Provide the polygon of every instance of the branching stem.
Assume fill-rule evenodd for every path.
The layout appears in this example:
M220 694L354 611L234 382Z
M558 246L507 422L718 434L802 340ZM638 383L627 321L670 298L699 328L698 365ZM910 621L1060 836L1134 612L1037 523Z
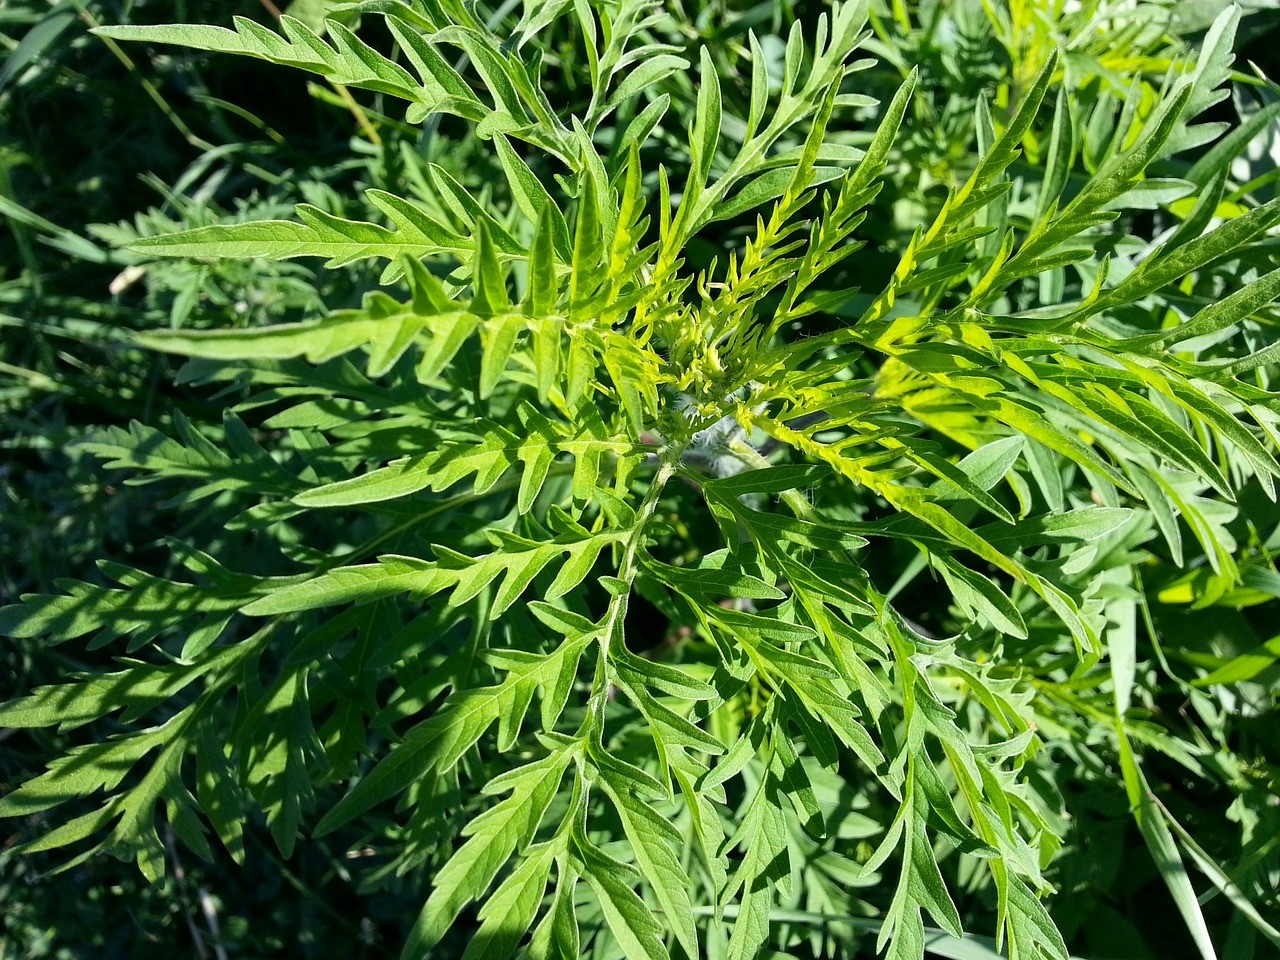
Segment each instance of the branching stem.
M599 644L599 659L594 680L589 712L597 726L597 731L603 731L603 709L608 697L609 681L609 656L614 639L623 642L623 631L632 585L636 577L640 551L646 527L655 513L662 491L674 473L687 444L681 445L674 444L663 450L659 467L637 513L634 525L623 546L612 596L602 623Z

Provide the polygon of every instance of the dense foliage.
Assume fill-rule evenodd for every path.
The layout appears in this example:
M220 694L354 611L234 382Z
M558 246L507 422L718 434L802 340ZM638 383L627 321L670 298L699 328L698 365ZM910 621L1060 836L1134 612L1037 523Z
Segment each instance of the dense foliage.
M417 957L993 957L1268 957L1280 950L1280 757L1275 692L1280 397L1275 390L1280 207L1266 161L1280 114L1280 88L1235 56L1250 30L1265 42L1276 17L1210 3L851 2L743 7L626 0L548 0L490 7L451 0L372 0L220 12L201 25L124 25L77 2L14 14L23 31L0 73L3 116L26 148L0 154L0 204L12 226L3 287L9 509L0 525L6 591L29 593L0 612L17 685L0 709L9 789L0 799L23 844L1 860L0 893L24 905L4 921L19 956L129 948L43 925L53 906L7 879L37 867L91 878L106 852L135 863L151 886L123 878L162 934L189 949ZM66 157L40 119L59 98L99 87L57 60L59 45L127 66L136 146ZM166 166L155 207L108 197L101 222L82 222L73 195L44 210L23 192L70 181L88 198ZM217 889L239 877L274 898L282 879L306 895L309 932ZM291 90L274 119L251 113L264 85ZM236 93L239 58L196 59L177 48L265 60ZM296 117L301 72L324 119ZM115 137L113 111L78 135ZM168 20L166 5L142 4L129 17Z

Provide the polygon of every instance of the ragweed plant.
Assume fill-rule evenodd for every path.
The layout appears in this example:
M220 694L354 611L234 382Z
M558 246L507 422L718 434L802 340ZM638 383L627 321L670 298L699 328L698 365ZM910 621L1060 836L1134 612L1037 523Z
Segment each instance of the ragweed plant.
M1217 577L1236 582L1237 552L1223 521L1246 483L1274 498L1278 408L1266 377L1280 353L1262 338L1280 282L1269 243L1280 202L1220 209L1229 163L1244 141L1197 119L1224 96L1237 14L1219 17L1197 56L1169 56L1144 97L1074 97L1073 45L1032 44L1002 102L975 99L975 152L883 272L861 268L866 212L901 170L918 97L914 69L882 104L857 92L868 10L848 1L788 35L779 65L750 34L742 98L727 97L718 63L703 49L681 156L656 157L679 73L695 69L650 1L532 4L504 37L469 4L383 1L357 5L395 44L390 55L334 19L321 34L304 24L104 28L104 37L252 56L405 102L408 124L467 123L504 178L477 191L434 163L422 169L423 199L370 190L383 222L352 221L304 204L294 220L215 225L138 239L132 250L152 257L385 261L381 284L359 307L292 324L142 334L139 344L187 357L187 385L221 384L230 402L221 429L177 419L172 436L143 425L101 432L88 447L140 483L172 481L228 518L217 553L173 539L181 580L105 562L113 587L76 583L2 611L5 633L121 648L121 670L45 687L0 708L0 725L119 730L76 747L0 800L0 815L30 815L91 798L26 846L133 856L149 878L164 871L162 824L198 854L243 856L245 818L261 816L286 856L330 784L346 788L313 825L370 845L386 872L424 875L431 888L404 955L431 956L460 924L474 929L466 957L757 957L767 949L843 950L869 931L889 958L917 960L940 931L962 938L965 897L992 897L996 940L1014 959L1069 957L1044 901L1064 819L1043 758L1046 695L1107 683L1125 784L1139 824L1202 948L1213 954L1169 817L1151 795L1124 721L1134 690L1131 595L1117 572L1154 533L1178 562L1193 542ZM567 117L546 95L551 56L569 44L591 83L585 108ZM1129 224L1158 194L1196 201L1137 257ZM935 579L948 635L924 625L900 585L924 572ZM691 265L699 240L719 230L740 238L727 257ZM1280 939L1236 884L1210 874L1264 937ZM1162 163L1199 149L1184 178L1156 177ZM885 557L912 554L900 583L885 582ZM1087 10L1072 27L1093 51L1099 28ZM874 116L854 146L835 124Z

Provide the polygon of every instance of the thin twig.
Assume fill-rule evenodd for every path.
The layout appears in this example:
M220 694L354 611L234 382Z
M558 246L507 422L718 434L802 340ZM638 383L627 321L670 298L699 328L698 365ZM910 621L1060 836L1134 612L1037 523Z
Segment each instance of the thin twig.
M190 145L206 151L215 149L214 145L195 134L163 97L153 82L139 72L136 64L112 38L99 36L106 47L129 72L135 75L146 93ZM71 0L81 18L92 30L100 27L101 23L90 13L81 0Z
M327 83L343 101L353 116L361 130L370 141L377 146L382 147L382 139L364 111L345 85L326 79ZM260 0L263 7L278 22L282 16L282 10L271 0Z
M204 960L210 956L204 942L204 937L195 920L187 889L185 870L176 848L174 833L171 825L166 823L164 827L164 844L170 860L177 885L178 897L182 907L182 915L191 936L198 957Z
M166 823L164 831L166 849L172 864L184 918L196 949L197 955L203 960L209 956L204 937L195 922L189 896L185 869L178 853L176 840L172 826ZM196 886L196 895L202 917L208 929L214 960L229 960L227 952L221 944L221 935L215 902L204 887Z

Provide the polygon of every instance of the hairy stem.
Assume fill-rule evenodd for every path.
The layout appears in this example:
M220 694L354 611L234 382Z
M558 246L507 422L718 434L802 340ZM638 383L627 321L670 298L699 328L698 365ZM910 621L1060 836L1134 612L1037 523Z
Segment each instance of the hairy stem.
M599 642L599 656L588 713L599 731L603 731L603 710L608 697L609 655L614 641L623 642L623 631L631 590L637 571L640 551L645 530L655 511L664 487L674 474L685 446L672 445L663 451L660 465L636 515L635 523L623 546L616 579L620 582L613 585L610 603L603 619Z

